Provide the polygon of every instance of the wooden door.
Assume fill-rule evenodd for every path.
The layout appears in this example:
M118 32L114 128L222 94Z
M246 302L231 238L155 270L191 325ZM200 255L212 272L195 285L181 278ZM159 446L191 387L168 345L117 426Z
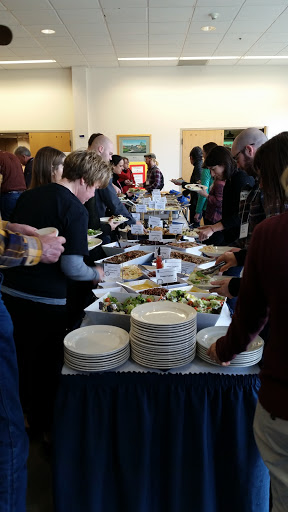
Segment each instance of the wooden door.
M71 152L71 136L70 132L30 132L29 135L30 150L33 157L39 149L45 146L51 146L61 151L66 152Z
M182 172L181 176L185 181L189 182L192 170L192 168L189 157L191 149L196 146L203 148L203 145L209 142L214 142L219 145L224 145L224 130L182 130Z

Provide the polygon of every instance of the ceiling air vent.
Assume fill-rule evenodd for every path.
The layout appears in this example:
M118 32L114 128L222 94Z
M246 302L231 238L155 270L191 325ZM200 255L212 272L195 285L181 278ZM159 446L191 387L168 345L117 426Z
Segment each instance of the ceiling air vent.
M178 66L190 66L188 67L195 66L204 66L207 64L208 60L179 60L178 62Z

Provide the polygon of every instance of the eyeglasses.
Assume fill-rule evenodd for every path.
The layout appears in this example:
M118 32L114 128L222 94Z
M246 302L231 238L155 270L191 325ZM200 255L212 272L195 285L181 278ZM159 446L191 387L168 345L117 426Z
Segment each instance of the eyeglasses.
M251 144L246 144L244 148L237 153L233 158L237 164L238 161L238 158L240 154L244 152L247 145L248 145L252 146L256 144L254 143L249 143Z

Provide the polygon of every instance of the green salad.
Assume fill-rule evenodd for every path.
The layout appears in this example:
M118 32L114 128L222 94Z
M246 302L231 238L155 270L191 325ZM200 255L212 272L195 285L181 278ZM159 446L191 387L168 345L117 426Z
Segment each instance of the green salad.
M206 284L210 283L211 277L211 273L210 275L206 275L201 272L200 270L194 270L189 276L188 281L196 285L197 287L197 284Z
M151 302L159 301L159 297L155 298L152 296L147 295L143 296L140 294L135 297L129 297L125 299L123 303L116 298L112 296L108 295L103 301L99 302L99 309L105 312L117 312L123 314L130 314L133 309L140 304Z
M94 236L99 234L100 232L101 234L101 230L98 230L88 229L87 234L89 236Z
M198 298L190 292L186 292L181 290L170 290L166 295L166 299L173 302L181 302L191 306L199 313L212 313L219 314L224 303L225 298L217 295L211 295L207 297Z

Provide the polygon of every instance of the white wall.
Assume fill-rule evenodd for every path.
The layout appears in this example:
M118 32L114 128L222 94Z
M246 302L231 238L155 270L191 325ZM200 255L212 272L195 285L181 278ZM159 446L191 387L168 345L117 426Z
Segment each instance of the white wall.
M72 96L71 77L71 69L38 69L36 70L22 70L0 71L0 91L1 103L0 130L4 132L31 131L51 131L72 130L74 121Z
M154 67L149 68L91 69L87 70L88 98L89 132L102 132L109 136L115 144L116 153L116 134L152 134L152 151L156 153L160 168L165 174L165 190L170 188L170 178L180 176L181 150L180 145L181 129L202 128L243 128L251 126L268 126L268 137L288 128L288 96L287 92L288 66L243 66L239 67L221 66L193 67L188 68Z

